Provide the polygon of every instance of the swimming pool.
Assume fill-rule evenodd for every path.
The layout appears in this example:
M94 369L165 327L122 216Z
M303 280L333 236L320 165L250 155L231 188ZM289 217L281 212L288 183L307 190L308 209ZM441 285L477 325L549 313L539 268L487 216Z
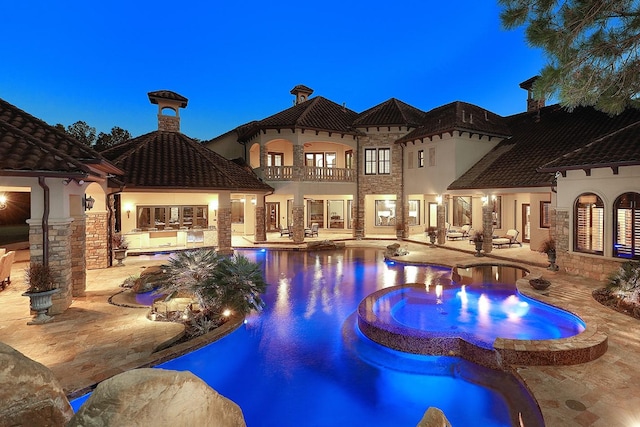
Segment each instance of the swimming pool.
M481 277L482 282L464 281L458 268L453 275L459 281L439 280L429 283L407 284L381 290L367 297L359 306L365 306L381 327L385 325L401 332L414 335L424 332L424 336L457 336L485 348L491 348L494 341L498 338L521 340L542 340L572 337L585 330L585 323L577 316L521 294L516 291L512 278L505 280L505 275L513 276L518 271L514 267L485 265L466 269L463 273L474 271Z
M332 426L355 425L384 426L415 426L429 406L437 406L443 410L453 425L510 426L517 421L518 414L522 413L527 426L543 426L539 409L527 391L510 374L485 368L456 357L413 355L393 350L372 342L358 331L355 310L364 297L380 289L403 283L425 283L451 276L450 269L386 264L382 251L364 248L351 248L346 250L316 252L238 251L249 258L263 264L266 278L270 285L265 296L266 310L258 315L251 315L240 329L210 345L158 366L158 368L191 371L241 407L248 426Z

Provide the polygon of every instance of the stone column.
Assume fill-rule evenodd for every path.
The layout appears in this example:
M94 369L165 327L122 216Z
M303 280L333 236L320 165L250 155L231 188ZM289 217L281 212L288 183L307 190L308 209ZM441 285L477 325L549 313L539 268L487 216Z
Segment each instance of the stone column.
M70 225L71 231L71 237L70 241L71 249L72 287L72 297L79 297L85 296L86 286L86 223L84 212L81 216L74 217L73 221Z
M255 220L255 242L264 242L267 240L266 235L266 213L263 195L256 195Z
M218 196L218 201L219 205L218 210L218 226L217 230L218 236L218 247L217 252L223 255L229 255L233 254L232 241L231 205L230 197L230 193L226 192L221 192Z
M304 243L304 209L303 205L295 205L292 207L293 227L293 243Z
M445 211L445 207L441 202L437 206L437 243L441 245L446 243L446 224Z
M490 205L483 203L482 208L483 249L485 253L491 253L492 249L493 222L492 209Z
M302 181L304 174L304 149L303 145L299 145L294 143L293 146L293 160L292 181Z
M571 231L570 226L570 218L569 211L565 209L559 209L552 207L550 209L550 237L555 240L556 248L556 265L564 271L567 271L567 263L569 251L569 239ZM564 268L559 266L564 265Z
M49 218L48 223L49 266L52 271L55 285L61 290L52 297L53 305L48 311L49 316L62 313L71 305L73 284L72 279L72 253L71 240L73 232L71 226L72 218L61 219ZM43 263L43 236L42 221L38 219L30 219L26 222L29 223L30 263Z
M86 268L90 270L95 269L107 268L109 266L108 262L109 258L108 237L107 233L108 229L108 216L107 212L99 212L95 213L88 213L85 219L86 239Z

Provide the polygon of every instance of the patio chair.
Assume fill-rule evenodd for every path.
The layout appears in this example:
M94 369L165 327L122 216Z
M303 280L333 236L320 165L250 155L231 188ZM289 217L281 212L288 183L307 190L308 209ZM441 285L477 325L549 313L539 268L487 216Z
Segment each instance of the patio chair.
M304 232L304 236L307 237L311 237L318 236L318 231L319 227L317 223L312 223L311 228L309 229L305 229Z
M459 239L463 240L465 238L469 237L469 232L472 226L468 225L464 225L458 230L452 230L448 232L446 236L448 240L454 240Z
M284 228L280 223L279 228L280 235L281 237L285 236L290 237L291 235L291 229L289 228Z
M10 278L12 266L15 258L15 251L9 251L0 257L0 288L5 289L11 282Z
M522 248L522 243L517 240L519 233L520 232L514 229L509 229L505 236L498 237L493 239L492 242L494 247L501 247L505 245L511 246L513 244L517 244Z

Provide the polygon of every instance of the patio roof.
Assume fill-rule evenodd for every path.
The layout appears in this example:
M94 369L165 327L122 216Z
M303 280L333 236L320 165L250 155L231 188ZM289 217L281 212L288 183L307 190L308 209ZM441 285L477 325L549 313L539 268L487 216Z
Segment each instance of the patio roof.
M102 152L104 156L126 171L123 180L125 188L217 190L248 191L268 192L274 190L270 186L260 181L256 175L235 163L206 148L205 146L178 132L154 131L114 146Z
M101 179L108 174L123 174L121 170L103 158L98 152L76 140L65 132L38 119L4 100L0 99L0 175L9 176L45 176L68 177L81 177L88 180Z

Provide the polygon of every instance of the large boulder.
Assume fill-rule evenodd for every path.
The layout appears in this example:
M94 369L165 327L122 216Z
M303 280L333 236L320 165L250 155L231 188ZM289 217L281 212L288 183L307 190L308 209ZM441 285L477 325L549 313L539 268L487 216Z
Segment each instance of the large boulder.
M174 425L187 426L214 426L225 427L246 426L242 412L238 405L216 392L203 381L190 372L183 372L148 368L124 372L100 383L92 394L68 423L68 427L85 427Z
M73 415L73 411L60 384L51 371L43 365L26 357L21 353L4 343L0 343L0 426L65 426Z
M451 427L450 423L444 414L439 408L433 407L429 407L421 420L416 427Z
M167 274L165 266L152 266L144 269L134 283L131 290L136 293L144 293L155 289L166 283L167 283L169 275Z

